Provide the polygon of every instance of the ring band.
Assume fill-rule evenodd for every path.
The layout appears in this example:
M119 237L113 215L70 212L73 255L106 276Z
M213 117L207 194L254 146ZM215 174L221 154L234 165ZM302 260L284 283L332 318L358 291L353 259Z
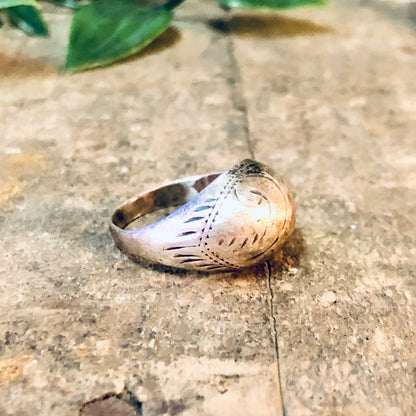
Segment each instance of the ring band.
M256 161L246 159L225 172L184 178L149 192L143 193L125 203L113 213L110 230L117 247L132 260L146 259L147 261L177 268L207 272L218 272L234 270L250 266L263 261L271 255L276 247L280 246L293 231L295 224L295 210L292 196L282 179L269 167ZM162 209L179 205L183 205L165 218L153 224L133 230L125 230L126 226L143 215Z

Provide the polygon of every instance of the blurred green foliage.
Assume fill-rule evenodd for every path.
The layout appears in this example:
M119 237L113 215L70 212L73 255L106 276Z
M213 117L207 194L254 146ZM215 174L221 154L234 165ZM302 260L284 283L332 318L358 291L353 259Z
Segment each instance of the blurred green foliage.
M47 0L52 3L75 9L71 27L70 36L65 67L65 72L75 72L107 65L138 52L166 30L170 25L173 15L172 10L185 0L169 0L164 4L155 6L150 4L132 0L93 0L89 1L67 0ZM7 17L10 22L31 36L49 36L48 28L42 17L39 4L36 0L0 0L0 12ZM292 8L310 5L315 6L325 5L326 0L214 0L221 6L228 8L271 10Z
M48 29L46 24L43 20L38 3L34 0L0 0L0 9L3 9L12 24L18 27L29 35L48 36Z
M89 4L81 8L76 12L72 22L66 65L66 71L75 71L105 65L135 53L148 44L168 28L173 17L173 12L162 7L155 8L141 7L128 0L101 0Z

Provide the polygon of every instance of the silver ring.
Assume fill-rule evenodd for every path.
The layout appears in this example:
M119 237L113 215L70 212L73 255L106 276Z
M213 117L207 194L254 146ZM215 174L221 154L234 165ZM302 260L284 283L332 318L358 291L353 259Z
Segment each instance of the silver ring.
M224 173L214 173L182 179L149 192L143 193L125 203L114 212L110 227L111 233L118 248L131 259L136 260L144 259L148 261L178 268L208 272L222 272L248 267L265 260L282 244L293 231L295 224L295 212L293 199L285 183L272 169L261 163L247 159L239 163ZM153 224L138 229L126 230L127 225L144 215L160 209L179 205L183 205L167 217Z

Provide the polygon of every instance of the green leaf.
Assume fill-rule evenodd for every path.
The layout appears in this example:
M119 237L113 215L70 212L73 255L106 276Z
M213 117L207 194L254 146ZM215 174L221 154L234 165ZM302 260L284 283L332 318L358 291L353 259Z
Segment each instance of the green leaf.
M172 12L162 7L156 8L146 8L128 0L98 0L90 4L83 6L75 13L72 23L65 70L69 72L75 72L89 68L107 65L127 56L132 55L147 45L168 28L173 16Z
M20 5L22 6L8 7L5 12L9 15L11 22L17 26L29 35L48 36L49 34L47 26L43 19L41 14L38 8L33 6L27 5Z
M48 1L50 3L56 4L60 6L66 7L72 9L78 9L80 8L82 4L79 1L75 0L45 0Z
M38 7L38 5L36 1L34 0L0 0L0 9L23 5L33 6L34 7Z
M219 4L225 7L232 8L245 8L268 9L286 9L291 8L311 5L320 6L326 4L326 0L216 0Z

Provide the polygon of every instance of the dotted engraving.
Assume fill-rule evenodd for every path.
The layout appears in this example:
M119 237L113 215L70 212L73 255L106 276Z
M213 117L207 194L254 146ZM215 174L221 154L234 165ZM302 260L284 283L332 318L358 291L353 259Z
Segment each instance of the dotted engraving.
M241 177L245 177L249 176L270 178L266 176L269 172L256 164L246 162L233 169L228 172L229 177L227 181L224 185L217 198L208 198L201 202L201 204L193 209L193 212L198 214L187 218L184 222L184 228L192 223L197 224L203 222L203 226L200 232L196 245L177 245L165 249L173 252L178 251L182 252L172 256L183 264L192 264L192 268L208 271L217 271L242 268L238 264L228 261L212 249L209 244L210 234L215 228L216 219L222 207L228 198L232 195L236 196L236 187L242 181ZM243 241L239 243L241 249L249 245L261 242L264 236L256 233L253 237L247 238ZM224 244L230 247L237 243L237 238L233 237L228 242L221 239L218 243L219 247ZM267 196L256 190L252 190L249 192L259 196L258 204L261 204L261 197L268 201ZM187 230L180 233L178 237L188 236L199 232L195 230ZM185 252L190 249L199 249L197 254ZM261 257L267 249L253 257Z

